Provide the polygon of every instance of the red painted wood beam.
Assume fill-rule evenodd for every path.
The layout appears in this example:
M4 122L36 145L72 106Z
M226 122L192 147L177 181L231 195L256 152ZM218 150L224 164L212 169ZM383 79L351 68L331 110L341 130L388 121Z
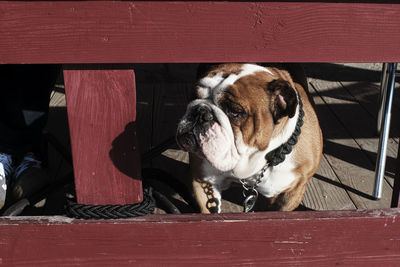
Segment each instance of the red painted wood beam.
M342 264L353 266L363 265L392 266L398 265L400 258L400 209L390 210L324 212L262 213L214 215L150 216L134 219L114 221L82 221L59 217L0 218L0 259L2 264L9 265L51 266L62 265L115 265L128 264L136 266L186 266L194 264L203 266L266 265L296 265L314 266Z
M400 35L398 34L400 22L400 1L392 1L396 4L380 3L342 3L300 2L182 1L0 1L0 63L86 63L183 62L323 62L400 62Z
M68 115L75 179L75 184L78 203L83 204L101 205L134 204L142 201L141 173L139 150L137 142L135 121L136 117L136 97L135 78L133 70L114 66L83 66L67 66L64 70L64 76Z

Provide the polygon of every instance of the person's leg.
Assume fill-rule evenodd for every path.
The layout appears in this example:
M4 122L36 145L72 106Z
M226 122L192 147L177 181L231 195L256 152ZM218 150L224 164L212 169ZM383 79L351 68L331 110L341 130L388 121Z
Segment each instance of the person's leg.
M12 180L15 184L17 179L22 181L26 179L19 179L25 175L25 171L31 167L40 168L40 163L42 155L40 153L40 146L42 139L42 131L47 122L50 94L54 86L55 80L59 72L59 65L0 65L0 155L0 164L3 168L3 176L7 176L7 184ZM4 197L1 191L5 191L6 186L0 178L0 207ZM26 159L30 162L32 164L27 164ZM25 194L18 193L19 197ZM0 176L2 175L0 166Z

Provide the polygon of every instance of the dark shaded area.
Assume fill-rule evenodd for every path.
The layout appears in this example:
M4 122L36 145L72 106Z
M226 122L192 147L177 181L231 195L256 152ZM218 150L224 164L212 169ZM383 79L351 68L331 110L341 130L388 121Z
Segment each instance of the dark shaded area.
M358 68L344 65L336 63L304 63L303 65L309 78L316 78L329 81L350 81L373 82L379 82L381 77L381 72L379 71L363 69Z
M140 167L141 165L140 160L139 145L137 135L137 130L135 122L130 122L125 126L125 130L119 135L115 139L112 143L112 147L109 153L110 158L114 164L121 172L134 179L140 179L141 175Z

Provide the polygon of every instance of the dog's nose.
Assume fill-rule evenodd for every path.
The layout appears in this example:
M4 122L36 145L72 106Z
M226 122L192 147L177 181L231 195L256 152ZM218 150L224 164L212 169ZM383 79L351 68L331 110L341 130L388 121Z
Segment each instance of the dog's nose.
M195 113L197 114L197 121L200 122L207 122L212 121L214 117L212 111L213 110L209 107L204 105L199 105L197 108Z

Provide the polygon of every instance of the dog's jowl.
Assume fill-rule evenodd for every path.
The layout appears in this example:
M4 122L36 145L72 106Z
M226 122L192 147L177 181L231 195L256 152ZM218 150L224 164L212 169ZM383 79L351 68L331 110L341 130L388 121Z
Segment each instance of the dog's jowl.
M303 197L307 183L317 169L322 155L322 135L316 115L304 89L305 85L293 78L292 73L284 69L253 64L222 64L212 68L198 82L196 89L197 98L188 105L187 110L178 126L177 133L177 143L190 153L190 164L194 194L202 212L221 212L221 192L226 189L233 183L241 184L243 192L236 197L243 199L244 211L250 211L262 194L266 210L275 210L290 211L298 207Z

